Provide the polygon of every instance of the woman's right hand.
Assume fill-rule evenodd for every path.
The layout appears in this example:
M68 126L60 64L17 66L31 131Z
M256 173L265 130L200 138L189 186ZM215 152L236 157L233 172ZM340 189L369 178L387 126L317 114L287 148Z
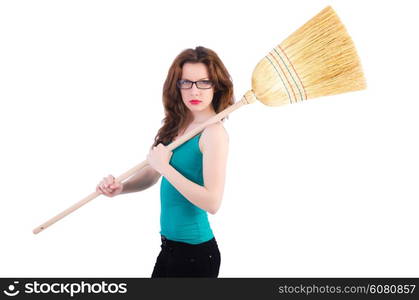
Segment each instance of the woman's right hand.
M97 185L96 190L97 191L109 197L113 197L121 193L123 189L123 184L115 179L115 177L111 175L106 176L108 177L104 177L102 181Z

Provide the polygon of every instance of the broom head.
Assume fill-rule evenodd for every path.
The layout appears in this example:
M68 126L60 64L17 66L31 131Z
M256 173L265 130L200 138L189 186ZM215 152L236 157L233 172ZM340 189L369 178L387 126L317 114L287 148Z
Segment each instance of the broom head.
M276 106L298 102L318 97L337 94L365 89L366 85L360 62L354 45L344 26L332 8L328 6L277 46L257 64L252 75L252 90L257 99L268 106Z

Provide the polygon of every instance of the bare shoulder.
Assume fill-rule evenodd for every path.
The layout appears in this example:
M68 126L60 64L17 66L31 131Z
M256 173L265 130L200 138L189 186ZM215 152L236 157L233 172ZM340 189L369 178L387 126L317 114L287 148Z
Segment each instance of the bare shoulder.
M209 147L213 146L226 147L228 146L229 138L228 134L221 121L218 122L213 124L212 124L205 128L203 132L199 141L199 145L201 152L204 152Z

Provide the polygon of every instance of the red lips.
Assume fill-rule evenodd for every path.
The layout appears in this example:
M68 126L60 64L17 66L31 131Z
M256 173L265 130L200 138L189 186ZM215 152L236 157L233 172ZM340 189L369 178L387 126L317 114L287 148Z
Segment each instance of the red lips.
M201 103L202 101L195 99L191 100L189 102L194 105Z

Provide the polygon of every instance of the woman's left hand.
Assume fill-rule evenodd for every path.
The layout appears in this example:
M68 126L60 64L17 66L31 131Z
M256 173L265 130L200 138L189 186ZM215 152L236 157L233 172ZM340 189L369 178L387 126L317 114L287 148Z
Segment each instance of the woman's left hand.
M161 174L162 174L164 170L169 164L170 159L172 155L172 151L169 151L166 146L160 143L152 148L147 156L147 160L149 165L154 169Z

